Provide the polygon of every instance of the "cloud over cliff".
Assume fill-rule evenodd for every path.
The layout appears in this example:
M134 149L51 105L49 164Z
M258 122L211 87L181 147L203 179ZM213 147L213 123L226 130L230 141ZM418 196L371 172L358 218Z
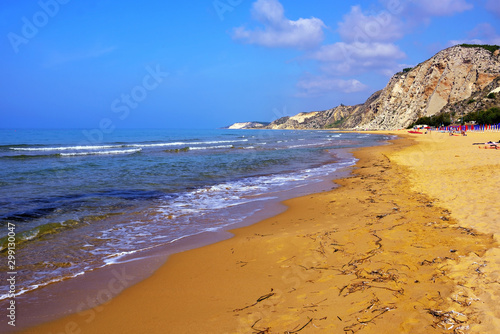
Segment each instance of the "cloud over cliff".
M313 17L308 19L300 18L294 21L286 18L283 7L279 1L275 0L257 0L252 7L252 15L253 19L261 24L261 26L253 29L249 29L242 27L235 28L233 32L233 38L246 43L259 45L267 47L278 47L304 49L315 47L323 41L323 28L326 27L322 20Z

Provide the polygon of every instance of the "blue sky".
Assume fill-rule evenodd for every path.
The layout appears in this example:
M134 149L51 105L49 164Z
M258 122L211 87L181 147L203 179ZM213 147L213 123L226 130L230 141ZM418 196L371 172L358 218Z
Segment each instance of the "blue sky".
M440 50L458 43L500 44L500 2L496 0L378 0L366 1L218 0L170 1L51 0L29 1L4 0L0 5L0 40L2 85L0 93L0 128L103 128L216 128L240 121L271 121L281 116L332 108L340 104L361 104L374 92L383 88L394 73L428 59Z

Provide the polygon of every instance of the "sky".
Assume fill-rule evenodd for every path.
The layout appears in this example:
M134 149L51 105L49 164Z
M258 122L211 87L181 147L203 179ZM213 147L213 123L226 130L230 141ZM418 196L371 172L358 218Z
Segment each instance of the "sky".
M398 0L335 1L325 0L207 0L177 1L155 0L136 1L86 0L2 0L0 7L0 128L82 128L106 130L112 128L218 128L242 121L272 121L283 116L362 103L374 92L383 88L394 73L427 60L442 49L461 43L500 44L500 0Z

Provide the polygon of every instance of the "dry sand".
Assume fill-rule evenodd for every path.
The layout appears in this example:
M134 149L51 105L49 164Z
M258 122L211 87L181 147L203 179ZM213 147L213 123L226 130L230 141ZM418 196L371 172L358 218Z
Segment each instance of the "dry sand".
M482 233L493 235L496 241L500 241L500 150L484 149L485 145L474 145L474 143L482 143L490 141L500 142L500 132L470 133L466 136L450 136L444 133L435 132L428 135L416 135L418 144L393 154L393 161L409 168L410 182L414 191L426 194L435 199L435 204L450 211L460 226L474 229ZM500 333L500 248L494 247L488 251L482 259L475 259L473 255L454 268L450 276L456 279L458 283L454 295L467 295L471 298L477 299L471 305L483 324L471 326L471 332L482 333ZM461 277L463 266L476 261L477 275Z
M434 133L429 135L414 135L419 144L411 146L413 139L401 139L388 146L361 149L354 154L360 159L352 177L338 181L342 187L332 191L285 201L288 211L257 224L236 230L234 238L172 256L153 276L126 290L107 304L32 329L29 333L354 333L497 333L499 314L498 250L496 240L500 223L497 167L500 162L500 151L480 150L471 144L478 141L496 140L500 134L448 137L444 134Z

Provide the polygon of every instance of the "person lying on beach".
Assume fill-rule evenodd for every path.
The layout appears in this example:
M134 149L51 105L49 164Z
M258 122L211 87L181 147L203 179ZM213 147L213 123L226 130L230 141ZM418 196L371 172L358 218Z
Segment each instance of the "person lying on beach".
M479 146L479 148L490 149L499 149L500 147L498 143L495 143L489 142L485 144L489 144L489 146L485 146L483 147Z

